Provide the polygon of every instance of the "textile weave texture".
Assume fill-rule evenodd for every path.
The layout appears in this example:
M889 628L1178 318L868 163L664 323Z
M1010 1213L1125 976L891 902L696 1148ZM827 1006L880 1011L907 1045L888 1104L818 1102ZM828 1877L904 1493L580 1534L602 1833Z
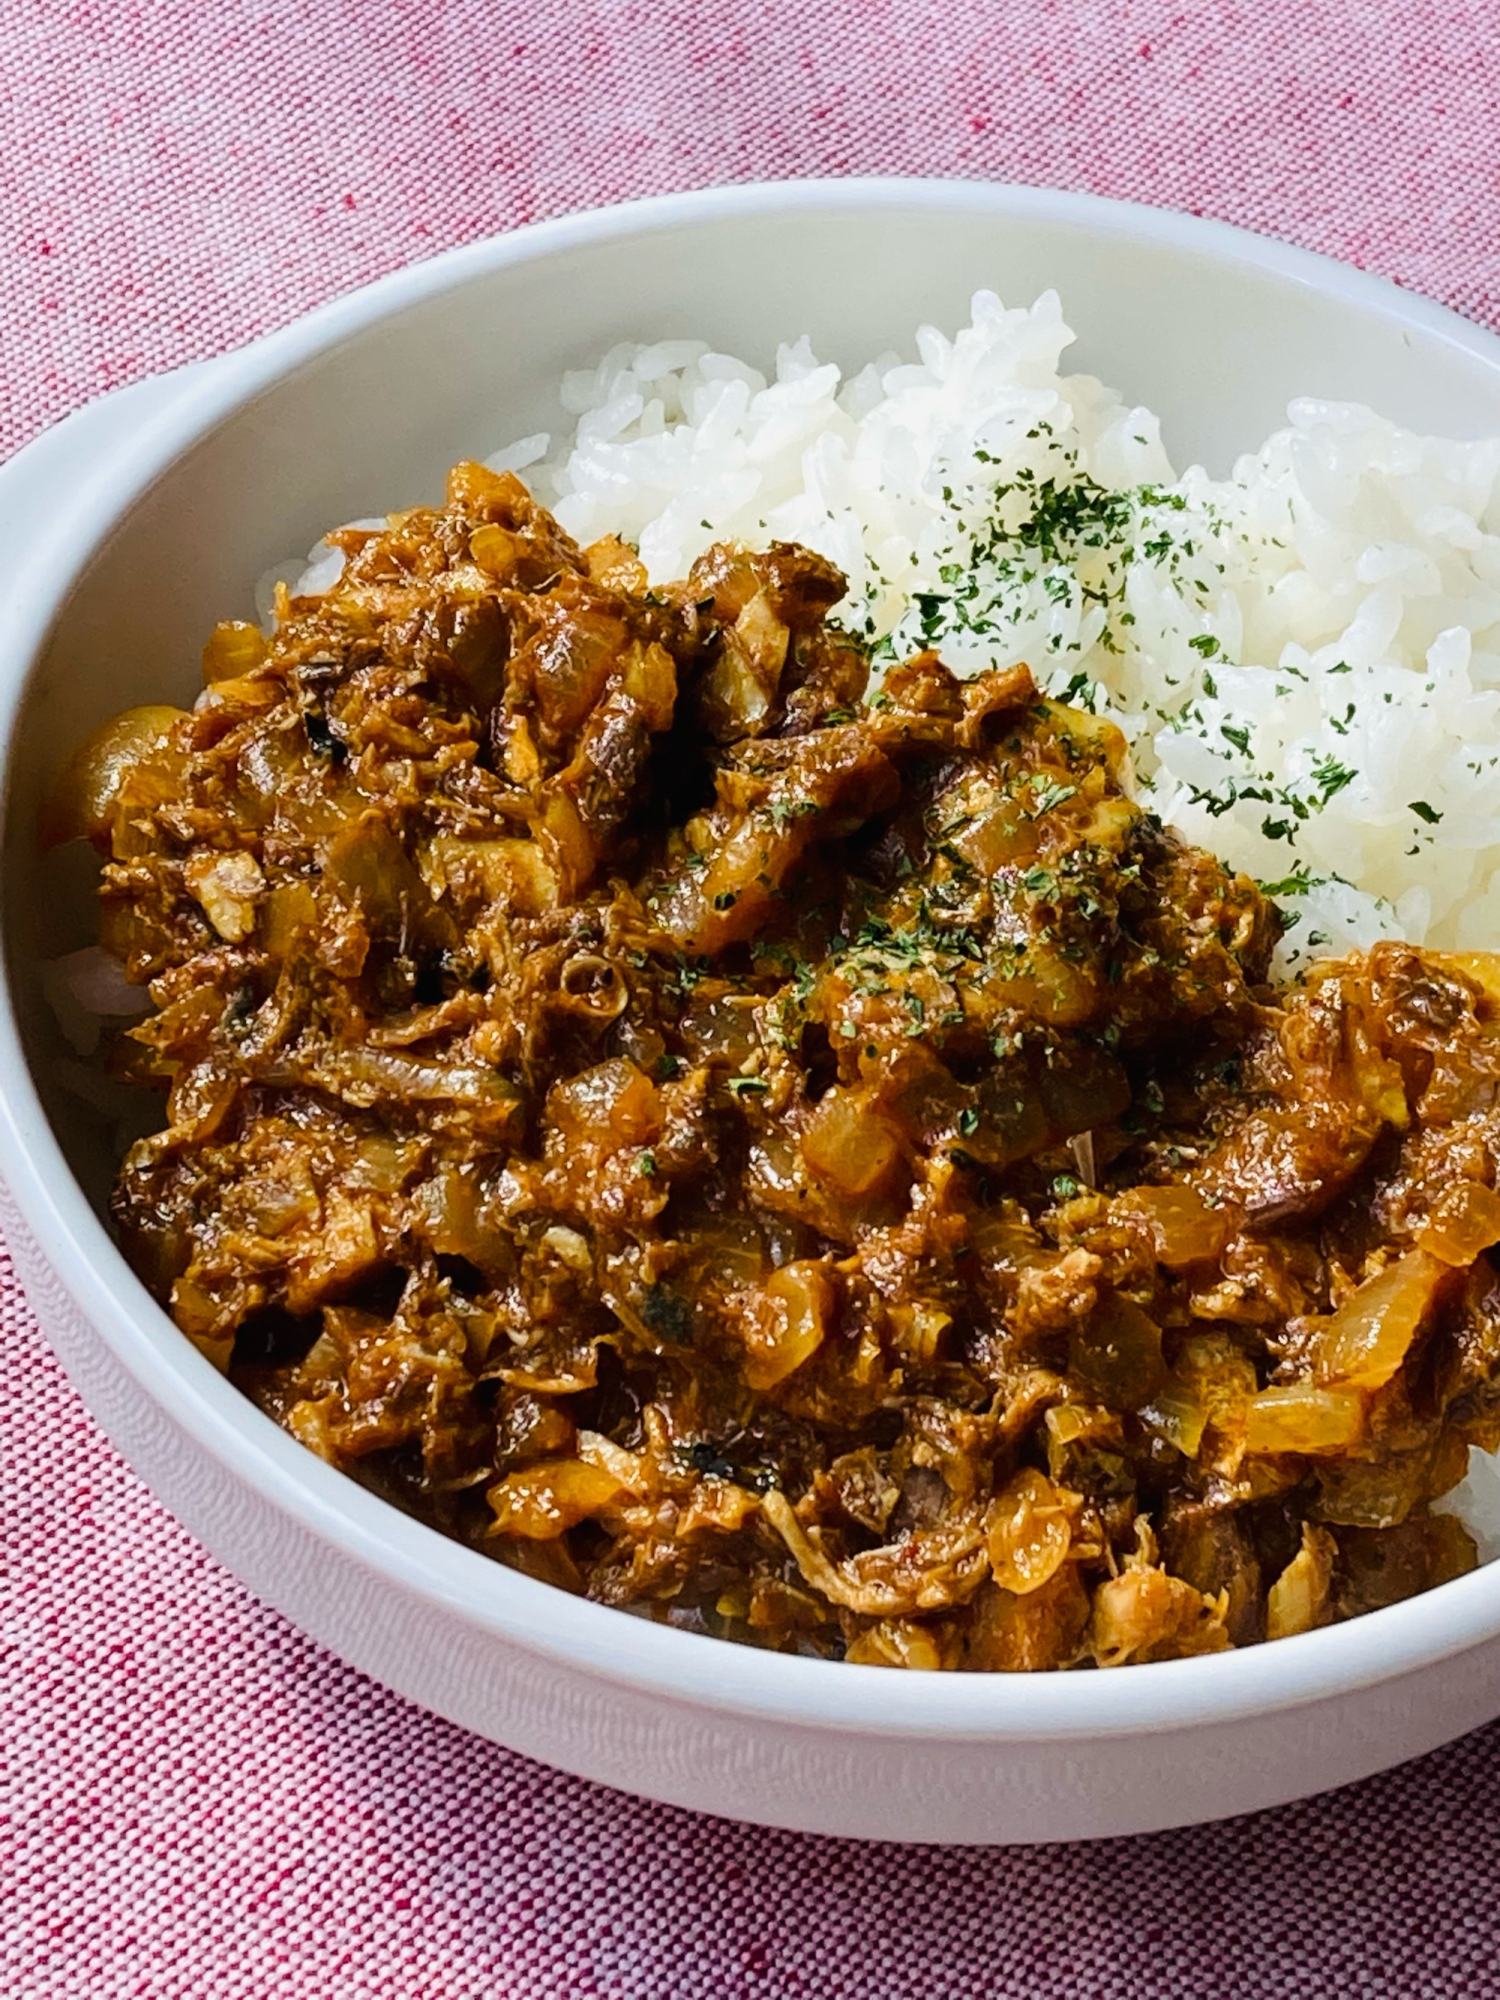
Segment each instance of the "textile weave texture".
M1286 2000L1334 1994L1405 2000L1500 1994L1498 1727L1341 1795L1213 1828L1068 1849L963 1851L861 1845L748 1829L631 1801L478 1742L365 1681L258 1604L177 1527L108 1447L54 1363L0 1259L0 1563L6 1579L0 1702L6 1774L0 1836L0 1994L11 2000L985 2000ZM0 453L107 388L238 344L359 283L459 242L579 207L724 180L875 172L956 175L1080 188L1214 216L1350 260L1490 323L1500 322L1499 57L1488 0L1274 0L1196 6L1164 0L656 0L0 0Z

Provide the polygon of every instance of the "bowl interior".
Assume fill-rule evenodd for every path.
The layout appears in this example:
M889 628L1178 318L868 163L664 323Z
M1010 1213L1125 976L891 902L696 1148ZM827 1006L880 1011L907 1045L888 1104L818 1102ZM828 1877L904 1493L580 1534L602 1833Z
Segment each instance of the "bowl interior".
M1007 189L884 186L760 191L667 204L463 253L378 294L328 315L321 341L296 328L271 346L284 363L164 467L148 424L133 448L144 485L100 547L71 552L79 568L48 643L19 688L4 848L3 919L13 990L31 1069L62 1151L97 1208L113 1170L107 1123L55 1084L54 1062L66 1052L37 988L37 962L90 940L92 863L76 850L41 858L33 835L39 795L74 743L105 716L140 701L191 701L203 639L217 618L250 615L255 576L341 520L438 497L448 464L566 421L555 397L558 377L621 340L697 335L764 365L780 340L808 333L820 355L854 365L892 348L910 354L917 323L961 324L973 290L988 286L1016 304L1054 286L1079 337L1064 366L1095 373L1162 416L1166 446L1180 468L1197 458L1218 473L1283 420L1287 399L1303 393L1369 402L1407 426L1464 437L1500 430L1500 361L1455 321L1312 260L1287 259L1231 232L1123 208Z

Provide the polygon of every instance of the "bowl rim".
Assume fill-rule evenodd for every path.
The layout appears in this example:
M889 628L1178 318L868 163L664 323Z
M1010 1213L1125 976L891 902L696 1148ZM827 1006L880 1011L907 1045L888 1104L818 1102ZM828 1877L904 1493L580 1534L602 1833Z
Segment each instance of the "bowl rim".
M727 1715L890 1738L1007 1741L1129 1736L1231 1721L1329 1699L1436 1663L1500 1635L1500 1569L1492 1566L1351 1622L1243 1651L1135 1666L1127 1674L916 1675L758 1651L621 1614L513 1572L400 1512L305 1450L244 1398L179 1333L132 1272L75 1181L40 1104L21 1041L7 961L0 972L0 1157L19 1218L79 1314L146 1395L211 1457L301 1529L416 1602L458 1619L479 1634L633 1690ZM560 217L457 248L356 289L191 375L177 397L115 451L39 535L0 612L0 796L10 800L17 711L74 586L100 547L189 451L294 371L386 317L502 270L643 233L818 207L846 214L915 207L950 214L1013 217L1183 251L1319 293L1480 360L1500 374L1500 339L1430 300L1314 253L1208 219L1079 193L975 181L874 177L746 183L661 196Z

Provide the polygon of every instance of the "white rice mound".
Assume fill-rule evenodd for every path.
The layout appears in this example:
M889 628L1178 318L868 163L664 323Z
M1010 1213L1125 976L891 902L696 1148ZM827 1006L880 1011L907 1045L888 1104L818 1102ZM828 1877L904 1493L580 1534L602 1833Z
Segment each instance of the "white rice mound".
M560 385L573 433L523 439L488 462L517 471L582 543L612 533L636 545L654 582L681 576L711 539L804 541L836 562L851 580L841 619L877 643L877 667L929 642L962 674L1024 658L1048 688L1114 716L1128 736L1143 797L1175 828L1273 887L1293 920L1278 970L1389 935L1459 950L1500 942L1500 438L1469 444L1416 437L1358 405L1298 400L1287 425L1219 482L1195 467L1178 478L1163 452L1157 419L1088 376L1060 372L1071 334L1055 292L1017 309L982 291L957 334L921 327L915 364L887 356L846 377L802 339L777 351L774 379L695 340L618 347ZM312 587L331 581L326 557Z

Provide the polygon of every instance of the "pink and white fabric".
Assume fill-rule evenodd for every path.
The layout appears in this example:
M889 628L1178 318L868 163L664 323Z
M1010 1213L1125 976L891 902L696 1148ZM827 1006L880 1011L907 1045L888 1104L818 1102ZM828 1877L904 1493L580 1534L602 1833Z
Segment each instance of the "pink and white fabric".
M1500 1726L1348 1793L1220 1827L1066 1850L950 1851L843 1843L749 1829L629 1801L467 1737L361 1679L258 1604L172 1523L105 1443L42 1344L7 1265L0 1259L0 1572L5 1580L0 1677L0 1994L15 2000L989 2000L1287 2000L1334 1993L1407 2000L1500 1994ZM1500 325L1500 44L1487 0L703 0L0 0L0 453L104 390L247 340L349 287L458 242L572 209L709 182L806 174L917 173L1034 181L1189 209L1325 250Z

